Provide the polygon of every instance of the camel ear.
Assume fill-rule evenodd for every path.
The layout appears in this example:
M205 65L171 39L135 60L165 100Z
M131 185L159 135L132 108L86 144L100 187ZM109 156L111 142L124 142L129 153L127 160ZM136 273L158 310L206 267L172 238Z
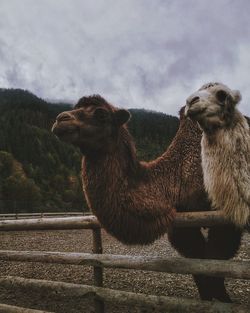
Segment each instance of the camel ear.
M232 92L233 96L233 100L234 100L236 104L240 102L242 98L240 91L236 90L233 90L233 94Z
M231 114L239 102L240 102L241 98L241 93L237 90L233 90L226 98L225 104L227 109L230 114Z
M94 112L94 117L100 122L105 122L109 120L110 118L110 113L105 109L101 108L97 108Z
M131 116L129 112L130 111L128 111L124 109L120 109L116 111L115 112L115 120L118 126L120 126L124 124L129 120Z

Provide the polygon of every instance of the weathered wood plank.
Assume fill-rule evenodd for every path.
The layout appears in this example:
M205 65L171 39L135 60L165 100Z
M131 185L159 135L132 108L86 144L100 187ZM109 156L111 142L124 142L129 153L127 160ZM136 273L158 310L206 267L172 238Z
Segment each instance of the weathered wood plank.
M220 260L192 259L184 258L165 258L141 256L115 255L80 253L47 252L31 251L18 251L0 250L0 259L8 261L38 262L45 263L70 264L89 266L95 266L107 268L133 269L138 270L152 271L183 274L202 274L212 276L225 277L229 277L237 279L250 279L250 261Z
M70 217L58 218L35 218L31 219L13 220L0 220L0 231L28 231L41 230L76 229L88 229L99 228L100 225L95 216L91 215L91 216Z
M86 216L60 217L40 218L36 218L17 220L0 220L0 231L32 231L36 230L75 229L92 229L101 227L97 219L94 215L90 215ZM174 221L173 222L173 226L178 227L208 227L217 225L222 225L229 224L228 220L224 219L223 214L219 211L209 211L207 212L193 212L177 213Z
M65 212L60 211L62 212L42 212L36 213L38 212L28 213L2 213L0 214L0 218L4 219L5 218L13 218L17 216L18 218L22 219L28 217L42 217L53 216L57 217L64 216L79 216L94 215L89 212L82 212L74 211L76 212L70 211Z
M9 231L30 230L67 229L90 228L101 227L96 217L92 215L92 216L69 217L63 218L37 218L26 220L10 220L0 221L0 231ZM227 223L219 212L196 212L194 213L179 213L173 223L176 226L197 226L197 223L204 226L208 226L212 223Z
M84 297L89 296L109 302L129 306L135 306L144 307L152 309L165 310L168 312L196 313L194 312L219 313L249 313L249 308L239 305L216 302L200 301L188 299L163 296L144 295L144 294L121 291L99 287L60 282L47 281L43 280L28 279L17 277L0 277L0 285L6 288L16 288L29 291L31 290L39 292L46 292L55 293L59 296L66 297Z
M4 304L0 304L0 313L53 313L55 312L51 312L39 310L31 309L20 307L9 305Z
M205 211L203 212L187 212L177 213L175 220L173 221L173 225L176 227L208 227L216 225L223 225L231 223L226 219L224 217L221 211Z
M93 253L99 255L97 254L102 254L103 251L102 246L101 229L99 228L95 228L97 229L93 229ZM103 267L102 267L98 265L93 267L94 285L99 287L103 287ZM104 313L105 310L103 301L99 299L95 299L94 303L95 307L95 313Z

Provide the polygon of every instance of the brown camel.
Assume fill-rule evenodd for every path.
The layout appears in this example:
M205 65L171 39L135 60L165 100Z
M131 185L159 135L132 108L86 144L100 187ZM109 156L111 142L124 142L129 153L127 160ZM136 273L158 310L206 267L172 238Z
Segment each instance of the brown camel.
M201 153L205 187L212 202L213 207L223 212L227 218L240 227L244 227L248 222L250 214L250 192L249 188L250 182L250 134L248 122L240 111L235 107L241 99L240 91L232 90L223 84L219 83L210 83L203 86L196 92L191 95L187 100L187 105L185 111L186 115L198 122L203 131L201 143Z
M190 120L184 118L183 108L180 113L180 127L171 145L163 155L151 162L139 162L136 157L135 146L125 124L131 116L128 111L116 108L99 96L82 97L73 110L59 114L52 130L60 139L78 146L84 155L82 166L84 191L88 204L105 229L119 240L128 244L147 244L152 242L168 231L169 238L174 247L182 254L187 257L202 258L229 258L235 254L240 242L241 233L232 226L211 229L208 240L204 238L199 228L184 228L178 229L170 226L176 211L193 211L210 210L210 205L203 187L203 179L201 167L200 148L201 132L197 125ZM225 301L230 301L224 286L224 279L198 275L194 277L202 299L209 299L215 298ZM228 237L232 237L230 247L228 247Z

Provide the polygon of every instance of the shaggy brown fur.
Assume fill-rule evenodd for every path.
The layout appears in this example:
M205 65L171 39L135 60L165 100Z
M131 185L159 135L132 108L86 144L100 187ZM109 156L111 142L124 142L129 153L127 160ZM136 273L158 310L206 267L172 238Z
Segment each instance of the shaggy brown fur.
M250 135L248 123L246 119L236 108L236 104L241 100L240 92L231 90L223 84L213 83L204 86L197 92L190 96L187 101L186 114L191 116L192 119L197 121L204 131L202 136L201 145L202 166L204 175L204 184L213 205L217 210L222 210L226 217L238 226L243 227L247 224L249 216L250 202L250 193L249 189L250 181Z
M197 169L193 165L194 156L189 153L191 144L195 144L192 139L192 143L183 136L181 128L168 150L159 158L151 162L139 162L136 157L134 142L124 124L129 118L129 113L124 110L119 110L110 105L101 97L81 98L74 111L59 114L53 131L59 135L64 132L66 127L70 128L70 135L74 143L76 134L72 130L72 125L77 124L81 131L89 136L79 145L85 155L82 166L84 191L88 204L105 229L121 241L128 244L149 244L164 234L173 218L177 206L188 207L193 210L198 209L191 205L193 201L205 200L205 195L202 186L202 176L197 176Z
M125 110L120 110L112 106L99 96L83 97L72 111L64 112L59 115L52 131L63 140L73 143L80 148L84 155L83 162L83 179L84 191L90 207L106 230L124 243L135 244L146 244L155 240L169 229L168 235L173 246L183 255L187 257L204 258L228 258L234 255L239 245L241 234L231 226L222 232L220 227L210 232L208 241L216 243L212 246L205 240L199 228L176 228L169 226L176 211L193 211L210 210L210 205L203 187L203 179L201 166L200 149L201 132L196 123L184 118L183 108L180 113L180 127L171 145L163 155L151 162L139 162L136 157L135 148L133 141L125 125L129 118L129 113ZM202 299L210 300L216 298L226 302L230 300L225 290L223 278L213 278L197 275L195 279ZM228 239L230 233L232 238L231 247L225 247L224 233ZM222 239L217 241L213 239L220 233Z

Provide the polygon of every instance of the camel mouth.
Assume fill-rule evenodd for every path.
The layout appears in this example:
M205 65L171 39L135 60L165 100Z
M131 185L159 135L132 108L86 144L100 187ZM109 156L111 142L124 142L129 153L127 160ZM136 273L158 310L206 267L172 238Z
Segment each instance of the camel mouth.
M191 107L191 108L188 109L186 113L186 116L190 118L191 119L196 119L200 117L201 117L201 116L206 110L206 108L195 108L195 109Z
M62 123L55 122L51 129L52 133L56 135L57 137L63 141L70 142L71 142L75 141L76 137L80 136L79 135L79 130L77 126L73 125L69 125L66 123Z

